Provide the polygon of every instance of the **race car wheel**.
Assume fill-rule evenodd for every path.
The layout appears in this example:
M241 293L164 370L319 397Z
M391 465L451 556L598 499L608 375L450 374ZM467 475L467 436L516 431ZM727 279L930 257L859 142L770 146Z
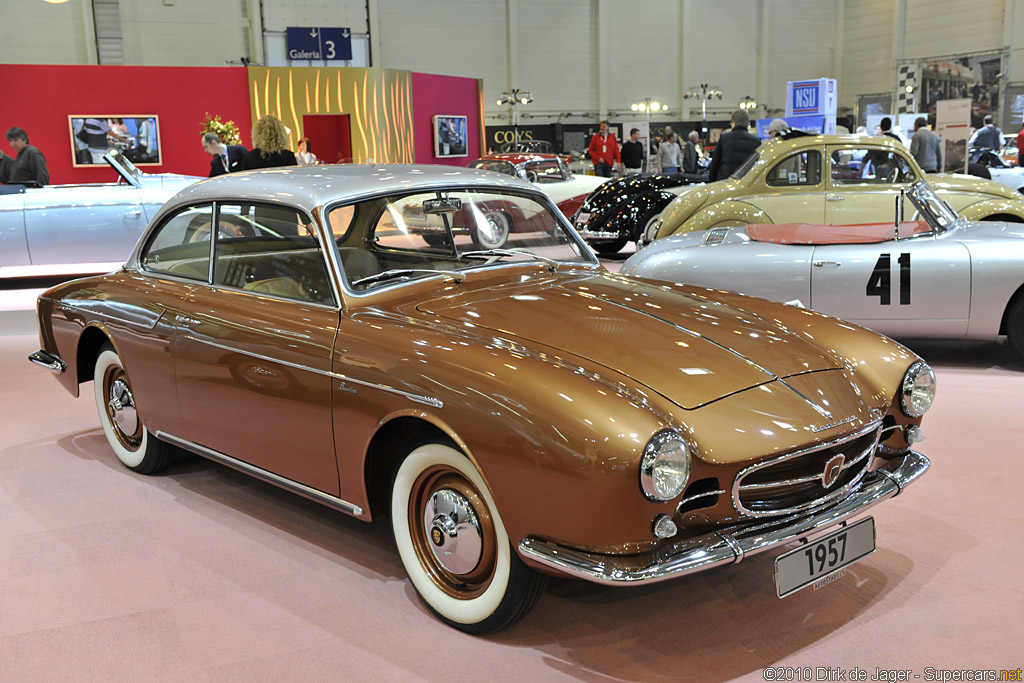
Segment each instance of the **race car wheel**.
M503 248L507 243L512 227L512 223L508 215L500 211L492 211L485 214L486 223L475 230L472 234L473 243L479 249L496 249Z
M108 443L121 463L133 471L143 474L153 474L163 469L173 460L174 450L172 446L157 439L146 428L137 410L136 403L129 377L118 354L110 344L105 344L101 349L94 368L94 390L99 419Z
M596 242L591 242L591 246L602 256L610 256L618 253L628 242L628 237L622 237L608 241Z
M513 550L501 519L482 477L463 454L446 444L428 443L415 448L402 462L394 475L391 494L391 518L393 531L401 560L417 593L427 607L444 622L465 632L479 635L494 632L512 625L529 611L543 592L545 578L522 563Z

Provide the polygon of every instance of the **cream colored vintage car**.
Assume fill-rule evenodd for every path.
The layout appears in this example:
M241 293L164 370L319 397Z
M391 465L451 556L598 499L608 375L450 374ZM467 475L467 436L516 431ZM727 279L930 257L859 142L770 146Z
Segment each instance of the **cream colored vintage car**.
M989 220L1024 222L1024 196L995 182L961 174L925 174L902 144L883 136L820 135L764 143L729 179L705 185L681 187L671 190L679 194L648 227L644 242L674 234L720 227L795 222L841 225L888 221L892 218L896 197L918 179L926 180L951 207L970 221Z

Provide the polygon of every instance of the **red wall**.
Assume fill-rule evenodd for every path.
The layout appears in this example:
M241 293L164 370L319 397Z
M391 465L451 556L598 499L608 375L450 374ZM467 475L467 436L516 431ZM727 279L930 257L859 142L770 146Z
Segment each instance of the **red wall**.
M478 84L476 79L414 73L412 75L412 93L416 164L442 164L463 166L480 157L481 123ZM438 159L434 154L433 124L432 117L439 114L458 115L467 115L468 156Z
M0 98L0 127L3 133L12 126L25 128L31 143L44 152L52 184L112 181L110 167L73 168L68 115L112 115L157 114L159 118L163 165L143 167L146 172L169 172L205 176L209 174L210 158L202 149L200 128L206 112L237 123L245 147L251 147L250 132L252 127L246 69L241 67L162 67L27 65L0 65L0 81L4 91ZM5 138L0 142L6 155L14 153Z

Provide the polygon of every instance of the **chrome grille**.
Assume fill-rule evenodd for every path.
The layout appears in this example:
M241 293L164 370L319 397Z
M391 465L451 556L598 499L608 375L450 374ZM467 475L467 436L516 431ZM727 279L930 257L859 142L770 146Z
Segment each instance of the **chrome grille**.
M733 501L738 512L753 516L763 516L787 514L814 507L843 494L858 484L866 473L879 442L882 425L879 421L853 434L809 448L790 453L747 467L736 476L733 488ZM830 486L825 486L826 470L830 464L838 465L838 456L842 456L842 461Z

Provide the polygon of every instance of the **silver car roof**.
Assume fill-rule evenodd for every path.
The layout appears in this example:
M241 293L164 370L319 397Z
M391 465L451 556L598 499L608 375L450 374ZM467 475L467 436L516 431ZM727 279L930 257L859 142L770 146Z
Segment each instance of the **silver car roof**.
M181 191L165 206L165 210L187 203L202 203L225 198L278 201L309 209L335 201L385 193L453 186L525 190L535 194L539 191L528 182L507 175L459 166L417 165L340 164L331 165L288 167L229 173L196 183Z

